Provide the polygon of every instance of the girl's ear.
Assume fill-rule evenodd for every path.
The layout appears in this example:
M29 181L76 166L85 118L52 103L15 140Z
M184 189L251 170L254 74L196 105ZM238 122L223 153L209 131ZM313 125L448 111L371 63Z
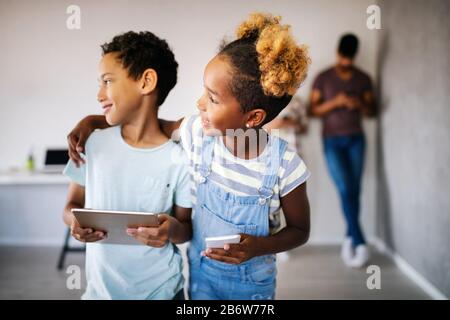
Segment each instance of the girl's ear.
M266 111L262 109L256 109L249 111L247 114L247 120L245 126L248 128L253 128L260 127L264 121L267 115Z
M146 69L142 75L140 82L140 88L142 95L146 95L150 94L155 91L157 85L158 77L156 71L153 69Z

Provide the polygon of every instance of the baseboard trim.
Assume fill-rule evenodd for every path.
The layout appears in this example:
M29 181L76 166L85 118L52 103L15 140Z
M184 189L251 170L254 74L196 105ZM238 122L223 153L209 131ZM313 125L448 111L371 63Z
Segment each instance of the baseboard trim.
M395 264L399 269L404 274L434 300L449 300L445 295L413 267L403 258L397 253L387 246L385 242L379 238L375 238L370 242L376 249L390 258Z
M314 245L312 246L321 245L339 245L342 243L342 239L328 238L330 239L322 238L323 239L318 238L316 239L311 239L305 244L308 245Z

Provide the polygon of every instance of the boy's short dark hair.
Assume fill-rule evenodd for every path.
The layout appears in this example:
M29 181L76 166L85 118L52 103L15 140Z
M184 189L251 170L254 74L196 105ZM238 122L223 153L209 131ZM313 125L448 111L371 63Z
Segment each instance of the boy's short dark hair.
M346 34L341 37L338 48L338 53L345 57L347 57L353 59L355 56L358 50L359 41L357 37L353 34Z
M118 53L118 57L121 61L124 68L128 70L129 76L135 80L139 79L146 69L150 68L156 71L158 78L157 87L158 93L157 102L157 106L162 105L171 90L177 82L177 72L178 64L175 59L174 55L166 41L158 37L149 31L137 32L130 31L119 35L115 36L111 42L101 45L103 55L110 53Z

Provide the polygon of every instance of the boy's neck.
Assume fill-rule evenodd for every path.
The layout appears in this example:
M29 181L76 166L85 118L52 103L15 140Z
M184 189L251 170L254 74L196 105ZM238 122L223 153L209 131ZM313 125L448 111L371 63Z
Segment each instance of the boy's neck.
M255 158L262 154L268 142L268 133L263 129L249 129L256 132L253 138L245 138L242 136L228 136L226 135L222 137L224 144L229 151L236 157L248 160Z
M139 148L149 148L156 147L168 141L168 138L163 133L160 128L157 116L158 114L158 106L149 104L147 105L143 105L125 121L121 125L121 133L124 140L131 146Z

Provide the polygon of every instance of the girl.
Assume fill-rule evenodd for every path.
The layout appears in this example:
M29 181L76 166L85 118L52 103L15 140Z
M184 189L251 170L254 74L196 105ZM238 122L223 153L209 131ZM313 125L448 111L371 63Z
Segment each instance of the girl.
M305 47L296 45L289 31L289 26L280 24L280 18L267 14L254 13L237 28L237 39L223 47L217 55L206 66L204 74L204 93L197 103L200 114L174 122L160 121L163 128L169 136L179 126L182 145L190 161L190 172L194 182L191 190L193 201L193 238L188 251L190 270L189 294L192 299L273 299L275 295L276 265L275 254L304 244L309 236L310 222L306 183L309 173L304 163L294 150L287 148L287 143L274 135L268 135L261 127L276 117L289 102L306 76L308 66L310 61ZM75 161L81 160L77 152L81 151L86 136L96 128L105 126L103 119L96 116L90 116L79 124L68 137L71 157ZM205 248L205 237L241 234L241 241L237 244L227 244L222 248ZM281 208L286 218L286 226L277 232L275 228Z

